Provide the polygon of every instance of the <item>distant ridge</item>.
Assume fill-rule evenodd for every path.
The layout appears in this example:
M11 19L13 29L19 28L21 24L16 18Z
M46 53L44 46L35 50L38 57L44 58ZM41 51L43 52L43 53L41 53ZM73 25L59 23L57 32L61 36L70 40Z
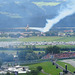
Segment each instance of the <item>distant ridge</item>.
M22 27L26 27L27 24L29 24L29 26L34 27L44 27L47 22L46 19L51 19L55 17L58 13L57 13L60 8L61 4L65 2L65 0L41 0L43 1L39 0L35 1L36 0L18 0L20 1L16 0L6 0L8 1L4 0L0 0L0 32L3 28L7 28ZM69 16L65 18L55 25L53 26L56 27L74 27L75 21L75 14L70 16ZM47 5L47 2L51 2L49 1L54 2L58 2L58 4L50 6L51 5ZM46 2L46 5L38 6L36 2Z

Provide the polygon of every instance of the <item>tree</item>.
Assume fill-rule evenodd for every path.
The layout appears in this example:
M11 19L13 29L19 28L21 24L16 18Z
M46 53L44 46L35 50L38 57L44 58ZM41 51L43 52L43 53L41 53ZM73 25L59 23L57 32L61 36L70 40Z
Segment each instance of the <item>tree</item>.
M38 57L36 53L35 53L31 50L25 50L27 51L22 51L18 53L19 60L33 60L38 59Z
M33 52L34 53L27 53L25 58L27 59L25 60L34 60L38 59L37 54Z
M20 60L25 60L25 57L27 52L25 51L20 51L18 54L19 61Z
M39 65L37 68L38 71L41 71L42 69L41 65L40 67Z
M0 59L4 62L9 62L13 61L14 58L13 55L10 55L6 53L2 52L1 54L0 52Z
M26 45L26 49L28 49L28 45Z
M32 49L35 49L37 47L34 45L33 44Z
M46 32L46 36L58 36L58 32L56 31L48 31L50 32Z
M2 65L2 61L0 59L0 69Z
M51 53L52 54L56 54L60 53L60 48L57 46L51 46L47 47L45 52L46 54Z
M39 52L38 54L38 58L40 59L46 54L43 52Z
M8 71L6 75L10 75L10 73Z
M39 71L38 73L38 70L32 70L31 73L33 75L38 75Z

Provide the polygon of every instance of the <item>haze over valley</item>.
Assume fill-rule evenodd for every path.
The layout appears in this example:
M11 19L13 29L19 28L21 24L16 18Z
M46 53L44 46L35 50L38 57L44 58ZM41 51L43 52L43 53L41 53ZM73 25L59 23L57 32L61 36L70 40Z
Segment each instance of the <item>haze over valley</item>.
M41 0L36 1L32 0L18 0L20 1L16 0L13 0L9 1L11 0L5 1L6 0L1 0L0 3L0 18L1 16L0 21L0 31L2 31L7 28L23 27L26 27L27 25L27 24L31 27L43 27L41 28L45 27L45 26L48 22L47 23L47 19L50 20L54 18L58 15L58 13L64 4L64 8L65 8L66 2L68 0L45 0L39 1ZM67 17L66 17L58 22L59 23L54 24L53 27L74 27L75 21L74 22L75 16L74 18L75 14L74 14L72 15L71 15Z

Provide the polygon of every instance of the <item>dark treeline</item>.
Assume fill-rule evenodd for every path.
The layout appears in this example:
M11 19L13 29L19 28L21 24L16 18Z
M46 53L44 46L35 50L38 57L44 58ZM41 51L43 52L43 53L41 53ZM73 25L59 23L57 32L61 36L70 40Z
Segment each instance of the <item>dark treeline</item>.
M17 52L17 53L19 60L19 61L23 61L36 60L40 59L46 54L43 52L35 53L33 50L24 50Z
M9 48L11 47L8 48L0 47L0 50L27 50L40 51L45 51L45 48L35 48L37 47L33 48ZM75 51L75 48L60 48L62 52L63 51L67 51L72 50L70 51Z
M75 48L61 48L61 51L75 51Z
M1 53L0 54L0 61L3 62L10 62L14 61L14 56L12 54L8 54L3 52Z
M0 47L0 50L28 50L39 51L44 51L46 49L42 48L8 48Z
M56 46L48 46L45 51L46 54L51 53L52 54L56 54L60 53L60 47Z
M48 46L45 51L46 54L50 53L53 54L57 54L61 52L62 51L69 51L67 52L71 51L75 51L75 48L63 48L56 46Z

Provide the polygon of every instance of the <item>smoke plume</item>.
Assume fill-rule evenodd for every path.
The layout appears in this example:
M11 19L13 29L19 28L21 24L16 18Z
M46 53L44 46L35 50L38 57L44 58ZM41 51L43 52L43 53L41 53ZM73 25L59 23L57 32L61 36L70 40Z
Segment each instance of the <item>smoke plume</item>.
M50 20L47 19L47 22L44 28L34 28L36 27L30 29L33 29L38 30L42 32L46 32L50 30L52 27L54 25L64 18L75 13L75 1L73 0L68 0L64 3L66 4L63 4L59 11L57 16L54 18Z

